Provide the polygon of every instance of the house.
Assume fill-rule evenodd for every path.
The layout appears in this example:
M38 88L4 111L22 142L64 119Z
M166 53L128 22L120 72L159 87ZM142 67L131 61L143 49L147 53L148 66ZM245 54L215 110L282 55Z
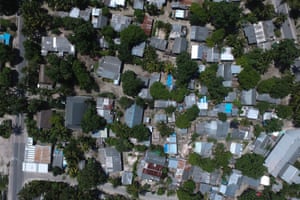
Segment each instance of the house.
M170 32L169 37L171 39L175 39L181 37L185 37L187 33L187 27L180 24L172 24L172 28Z
M235 142L232 142L230 146L230 152L234 155L238 157L240 157L242 155L243 149L243 144Z
M148 100L152 100L153 99L150 93L150 89L148 88L142 88L138 95L140 98Z
M122 185L131 185L132 183L133 177L133 173L128 171L124 171L122 174L122 178L121 179Z
M256 89L251 89L249 90L242 90L241 97L241 104L244 105L256 105Z
M139 57L143 57L144 55L145 48L146 46L146 42L143 42L133 47L131 51L131 55Z
M131 24L132 18L127 16L125 16L118 14L113 14L111 19L110 22L111 27L117 32L120 32L126 28Z
M177 185L178 185L182 182L188 180L189 176L189 173L192 167L191 166L188 162L187 160L180 158L178 159L177 160L177 166L174 177L176 181Z
M257 101L261 101L266 102L273 104L280 104L281 100L276 98L272 98L270 95L271 94L258 94L256 98Z
M292 166L299 156L300 142L300 129L295 129L291 130L287 130L280 139L279 141L269 154L266 159L264 165L266 168L267 166L268 171L272 176L276 177L280 177L284 180L289 183L294 183L299 184L300 182L299 175L299 171L298 171L292 167Z
M176 101L166 100L155 100L154 103L154 108L162 108L160 109L166 108L170 106L176 107L177 105Z
M91 9L88 8L84 10L79 10L81 9L75 7L73 8L72 8L69 14L69 17L74 18L80 18L86 21L89 21L90 19Z
M291 70L292 72L295 76L295 81L299 82L300 80L300 58L297 58L297 60L296 58L291 66Z
M98 139L99 138L104 139L108 138L109 134L109 130L106 126L105 128L98 130L97 131L92 133L91 137L94 138Z
M97 29L100 28L100 29L107 25L108 23L108 19L107 17L102 15L102 9L98 8L93 8L92 11L92 23L93 27Z
M99 156L100 162L106 174L110 174L115 173L122 171L122 162L121 155L115 148L111 147L107 147L105 148L100 148L99 151Z
M212 48L210 48L204 45L200 45L196 44L198 45L192 45L191 52L191 59L201 60L206 61L210 63L219 62L220 57L220 53L218 49L214 47Z
M219 120L211 120L213 121L208 121L197 123L195 129L196 129L195 132L200 135L206 135L209 137L217 139L222 139L226 138L227 135L229 130L229 123L227 122L223 122Z
M187 46L188 44L186 38L179 37L175 39L172 49L172 53L175 54L179 54L186 51L187 50Z
M48 109L50 110L42 110L37 113L37 128L46 130L50 129L52 125L50 120L52 116L52 110Z
M146 14L145 14L143 22L141 25L141 29L143 29L143 30L147 36L151 36L152 31L153 21L154 21L152 17L151 17Z
M264 132L257 137L257 138L254 143L253 152L260 155L265 156L269 153L270 149L273 145L274 142L269 135L268 135Z
M126 109L124 119L125 117L125 124L129 127L131 128L142 123L143 116L144 110L144 109L136 104L134 104L129 107L129 108Z
M176 133L171 134L167 139L167 141L164 145L164 151L166 154L173 155L177 154L177 138Z
M208 108L208 103L207 98L208 97L204 96L202 98L201 97L197 103L198 109L199 107L200 113L203 109L204 110L206 111Z
M99 39L99 44L100 48L104 49L108 49L109 48L109 44L105 39L103 36Z
M43 173L48 173L48 166L51 162L51 146L49 145L33 145L33 138L29 137L28 137L25 145L24 160L22 164L22 171L26 172Z
M191 26L191 30L190 37L191 41L204 42L205 42L207 38L209 35L209 29L205 27L199 26Z
M213 143L209 142L195 142L194 152L198 153L200 156L206 158L206 157L210 157L212 154Z
M75 55L75 46L70 43L65 37L52 37L48 36L50 37L42 37L41 50L41 55L46 56L50 52L57 53L59 57L60 56L63 56L65 53L71 55Z
M96 106L97 114L105 119L107 123L112 123L113 121L113 117L114 117L112 113L113 106L114 104L114 100L109 98L103 97L97 97L96 104Z
M230 103L234 102L237 98L237 92L233 91L231 92L228 93L228 94L224 99L225 102L230 102Z
M255 108L251 107L243 106L241 110L243 112L239 115L242 117L247 117L248 119L257 120L259 116L259 110Z
M167 123L167 115L164 113L156 113L154 116L154 122L155 124L163 122L163 123Z
M126 1L124 0L104 0L104 5L105 5L111 8L124 7L125 7L126 3Z
M144 159L142 159L138 168L137 173L140 178L144 180L149 180L160 181L160 179L162 175L163 170L166 164L166 160L165 157L162 157L156 152L147 151L145 155Z
M174 17L177 19L187 19L189 15L189 11L184 9L175 9L174 13Z
M220 173L216 171L211 173L209 173L201 169L200 167L196 166L192 166L191 170L189 172L189 178L192 179L197 185L197 183L214 185L218 185L221 179Z
M263 43L269 41L271 41L275 39L275 31L274 33L275 27L272 21L270 20L266 21L261 21L255 24L247 25L244 29L245 36L247 37L248 43L249 44L258 44Z
M0 43L2 43L6 45L9 45L10 44L11 36L9 33L2 33L4 34L0 34Z
M147 3L150 4L155 5L158 9L162 9L162 7L166 4L166 0L147 0Z
M142 10L144 9L144 0L134 0L133 5L133 9L137 9Z
M156 37L152 37L151 36L149 45L156 49L163 51L165 51L167 47L168 42L166 41L168 40L161 39Z
M224 47L221 52L221 58L220 56L221 61L231 62L234 61L234 57L232 53L232 48L230 47Z
M63 151L63 150L56 148L55 148L53 152L52 168L53 167L58 167L62 169L66 166L66 162L64 158Z
M171 3L171 7L173 10L178 9L187 10L188 8L189 7L185 5L178 1L172 1Z
M110 56L103 56L99 61L99 66L96 72L96 74L100 77L106 78L112 80L113 80L115 85L118 85L120 81L120 75L122 64L118 57Z
M39 76L39 81L37 85L38 88L47 89L51 90L52 88L53 90L53 81L46 75L45 71L46 66L43 64L40 65Z
M192 93L190 94L186 96L185 95L184 101L184 105L185 109L191 108L192 106L197 104L197 95L196 97L195 93Z
M224 79L223 84L224 87L232 87L232 81L235 76L240 73L242 69L241 66L237 65L234 65L230 63L227 63L223 64L223 63L218 65L217 76L218 77L222 77Z
M81 127L81 122L84 114L88 107L87 101L91 99L91 97L83 96L68 96L66 100L65 119L65 125L67 128L74 129L80 129Z

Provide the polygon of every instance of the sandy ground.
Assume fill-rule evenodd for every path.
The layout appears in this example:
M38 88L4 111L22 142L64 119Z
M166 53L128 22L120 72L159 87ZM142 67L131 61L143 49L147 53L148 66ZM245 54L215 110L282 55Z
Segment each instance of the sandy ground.
M1 137L0 138L0 173L3 174L8 174L9 163L12 155L12 149L10 139L5 139Z

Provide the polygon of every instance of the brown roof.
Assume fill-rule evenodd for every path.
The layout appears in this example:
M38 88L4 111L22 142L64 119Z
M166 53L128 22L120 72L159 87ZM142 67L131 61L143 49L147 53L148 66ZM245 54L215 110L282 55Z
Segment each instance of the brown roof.
M41 163L50 164L51 162L51 146L46 146L36 145L35 148L35 153L34 162Z
M160 177L161 177L163 168L164 168L163 166L150 163L148 163L143 170L143 173L146 174L153 176Z
M39 129L50 129L51 127L50 119L52 115L52 110L43 110L37 113L37 125Z
M186 5L191 6L192 3L198 3L202 4L203 2L203 0L181 0L180 2Z
M144 31L147 36L150 36L152 31L153 22L153 18L147 15L145 15L143 23L142 22L141 27Z

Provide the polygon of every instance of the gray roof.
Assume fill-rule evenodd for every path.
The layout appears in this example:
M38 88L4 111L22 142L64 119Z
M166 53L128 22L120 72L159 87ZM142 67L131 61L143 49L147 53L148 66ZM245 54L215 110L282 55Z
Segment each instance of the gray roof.
M199 191L203 194L210 193L212 189L212 186L208 184L200 184L200 186Z
M121 181L123 185L131 185L132 184L133 174L132 172L124 171L122 175L122 177Z
M197 147L200 144L201 149L197 149L201 151L196 153L201 153L199 154L203 157L210 157L212 153L213 143L207 142L198 142L198 145L197 144L196 142L195 147L195 151Z
M66 101L65 120L65 125L67 128L74 129L80 129L81 127L81 121L85 112L86 111L88 106L86 102L87 100L91 99L91 97L83 96L74 96L70 97L67 97Z
M172 52L172 53L176 54L180 54L181 52L185 52L187 49L187 42L186 38L178 37L180 38L176 38L173 45Z
M142 9L144 9L144 0L134 0L133 4L133 8L136 9L144 10Z
M190 94L186 96L185 95L184 101L186 110L187 109L193 106L194 105L196 105L197 101L197 96L193 93Z
M89 21L90 20L91 10L90 8L86 8L85 10L80 10L79 15L79 17L86 21Z
M103 148L99 149L99 155L101 163L103 168L107 174L117 172L122 171L122 161L120 153L114 148L112 147L105 147L107 148Z
M258 94L256 98L257 101L263 101L274 104L280 104L281 100L279 99L273 98L269 95L271 94Z
M126 108L125 115L125 122L127 126L131 128L142 123L144 109L136 104L132 104L127 110Z
M167 120L167 115L163 113L156 113L154 116L154 123L165 122L166 124Z
M170 39L174 39L179 37L183 37L186 36L186 27L181 24L172 24L172 28L170 33L169 36Z
M255 44L257 43L255 31L253 25L249 25L243 28L246 38L247 36L248 44Z
M130 25L132 20L131 17L129 17L117 14L113 14L110 22L111 25L116 32L120 32L126 28Z
M172 106L176 107L177 105L176 101L166 100L155 100L154 103L154 108L166 108L170 106Z
M93 19L92 23L94 28L102 28L108 24L108 18L105 16L99 15L101 16L95 17L93 17Z
M196 125L196 133L200 135L208 135L208 137L212 137L218 139L222 138L226 138L227 135L229 130L229 123L227 122L223 122L219 120L214 120L214 121L207 122L209 121L198 123Z
M188 5L187 7L186 5L181 3L182 2L179 2L175 1L177 2L172 1L171 4L171 8L174 9L184 9L182 10L188 9Z
M266 20L268 21L263 21L264 30L266 37L267 40L272 40L275 36L275 31L274 33L275 27L272 21L273 20Z
M255 179L247 176L243 176L241 182L241 184L244 184L251 188L256 190L258 189L260 185L260 181L259 179Z
M226 63L224 64L220 64L218 65L217 76L220 77L224 78L225 81L231 81L232 79L231 65L230 63Z
M63 155L63 151L58 149L55 149L53 152L53 154L52 167L56 167L63 168L63 160L64 156Z
M152 84L156 82L159 82L161 77L161 74L156 72L155 72L151 74L149 82L149 86L150 88Z
M40 129L49 129L51 128L51 124L50 120L52 116L52 110L41 110L41 111L37 113L37 127Z
M295 167L291 165L287 165L286 170L282 173L281 178L285 181L290 184L294 183L295 184L300 184L300 173L299 169L298 169Z
M144 158L147 163L151 163L159 165L164 166L166 165L166 161L165 157L160 156L156 153L158 152L147 151L145 155L145 158Z
M148 4L151 4L156 5L158 9L161 9L166 2L166 0L148 0L146 1L150 3Z
M143 42L133 47L131 51L131 54L135 56L142 57L143 57L145 48L146 46L146 42Z
M218 62L220 58L220 52L217 48L213 47L214 48L208 48L206 49L205 60L208 62Z
M138 95L139 97L143 99L152 100L153 99L150 93L150 89L148 88L142 88L139 94Z
M109 43L104 39L106 38L102 37L99 39L100 48L105 48L105 49L109 48Z
M237 93L234 91L230 92L229 92L227 96L225 98L225 102L232 102L236 100L237 98Z
M267 168L269 173L275 177L277 177L284 168L289 162L295 161L295 155L299 157L300 143L300 129L294 129L292 130L287 130L280 140L273 149L266 159L264 164Z
M149 45L159 50L164 51L166 50L167 46L167 40L160 39L155 37L153 37L150 39L150 43Z
M99 60L99 66L96 72L98 76L99 76L113 80L118 80L120 77L120 73L122 64L119 58L111 56L105 56Z
M245 90L243 90L241 94L241 104L244 105L256 105L256 89L251 89L247 91Z
M75 46L70 43L67 38L63 37L42 37L41 52L42 55L45 56L49 53L47 52L55 52L59 54L61 56L63 56L64 53L69 53L67 54L74 55L75 53Z
M191 40L196 41L201 41L199 42L206 41L207 38L209 34L209 32L208 28L199 26L191 26L191 31L190 36Z

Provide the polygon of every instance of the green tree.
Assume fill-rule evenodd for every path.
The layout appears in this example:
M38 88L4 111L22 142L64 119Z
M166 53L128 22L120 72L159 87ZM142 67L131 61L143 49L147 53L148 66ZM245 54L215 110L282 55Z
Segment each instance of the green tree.
M137 76L133 71L125 71L122 75L122 85L123 91L126 95L133 96L133 97L137 96L144 84L143 83Z
M115 188L123 184L122 183L122 182L120 177L116 177L116 178L111 177L110 179L109 177L109 181L113 186Z
M248 90L252 88L255 88L260 79L260 77L259 73L252 68L248 67L245 67L238 76L238 80L241 88L245 90Z
M19 7L19 2L17 0L13 0L11 1L1 1L0 6L0 14L1 16L3 12L4 15L12 15L17 12L17 11Z
M196 62L192 60L191 60L190 56L187 52L183 52L176 57L176 64L177 66L175 74L176 80L176 85L181 86L186 86L190 79L194 76L195 76L198 70L198 66Z
M13 75L11 70L10 69L10 68L5 67L1 69L0 76L0 86L2 86L6 88L13 86L13 77L12 77Z
M165 85L164 85L160 82L156 82L152 84L150 88L150 93L153 98L156 99L168 100L170 97L170 93L168 89L167 89Z
M9 138L12 132L12 121L10 120L4 120L0 125L0 136L4 137L5 138Z
M143 10L135 9L134 12L134 16L137 22L139 23L143 23L144 18L145 14Z
M225 30L223 29L219 29L215 31L214 31L211 36L206 39L206 44L207 42L208 46L213 47L216 45L220 47L222 44L224 40L225 34Z
M272 54L275 64L275 66L279 68L281 72L290 69L291 64L293 63L296 58L300 56L300 51L295 45L294 41L292 40L287 39L285 40L280 41L280 43L275 43L272 47Z
M293 111L291 106L285 105L277 105L275 108L276 112L278 116L279 117L283 119L290 119L292 117Z
M98 88L94 81L91 77L89 73L88 73L84 64L78 60L74 60L72 65L72 69L78 83L80 87L80 89L83 89L87 91L88 92L92 91L90 90L93 89L98 90Z
M227 115L225 113L221 112L219 112L218 115L218 119L224 122L227 120Z
M13 59L13 53L10 47L4 44L0 43L0 67L4 67L2 66L7 62L11 62Z
M162 64L163 63L159 62L158 56L155 49L153 47L149 46L148 45L145 49L144 53L144 57L141 63L142 66L144 70L146 70L150 72L159 72L163 70L162 68Z
M283 122L281 120L274 118L273 118L269 120L265 120L264 122L264 126L265 130L267 133L271 133L276 131L280 131L282 130Z
M38 63L41 62L41 49L40 45L31 40L26 39L28 40L24 41L23 46L24 44L25 54L25 59L30 61L34 61Z
M137 125L132 128L131 131L130 135L135 138L139 141L141 142L144 141L149 140L150 133L149 129L145 126L141 124L142 125Z
M264 175L266 169L263 165L264 161L264 157L261 156L256 154L246 154L241 157L242 158L237 159L236 163L235 165L236 169L240 170L243 174L244 175L257 179Z
M130 107L134 102L133 100L127 97L123 96L119 99L118 103L119 101L120 106L124 109L126 109Z
M102 128L106 125L106 123L105 119L97 114L96 107L93 105L89 105L89 106L83 116L83 118L81 124L81 125L83 132L87 133L91 131L92 132L96 131Z
M79 188L80 188L84 190L90 189L96 187L98 184L105 183L107 179L107 177L101 167L100 163L93 159L88 159L87 163L83 169L79 172L77 179Z
M169 127L168 125L163 122L161 122L156 125L158 130L159 131L161 136L164 137L171 135L173 132L174 134L174 129Z
M204 26L209 20L209 14L206 8L205 7L206 2L203 2L205 3L201 6L200 4L196 3L192 3L190 9L190 21L191 25L200 25Z

